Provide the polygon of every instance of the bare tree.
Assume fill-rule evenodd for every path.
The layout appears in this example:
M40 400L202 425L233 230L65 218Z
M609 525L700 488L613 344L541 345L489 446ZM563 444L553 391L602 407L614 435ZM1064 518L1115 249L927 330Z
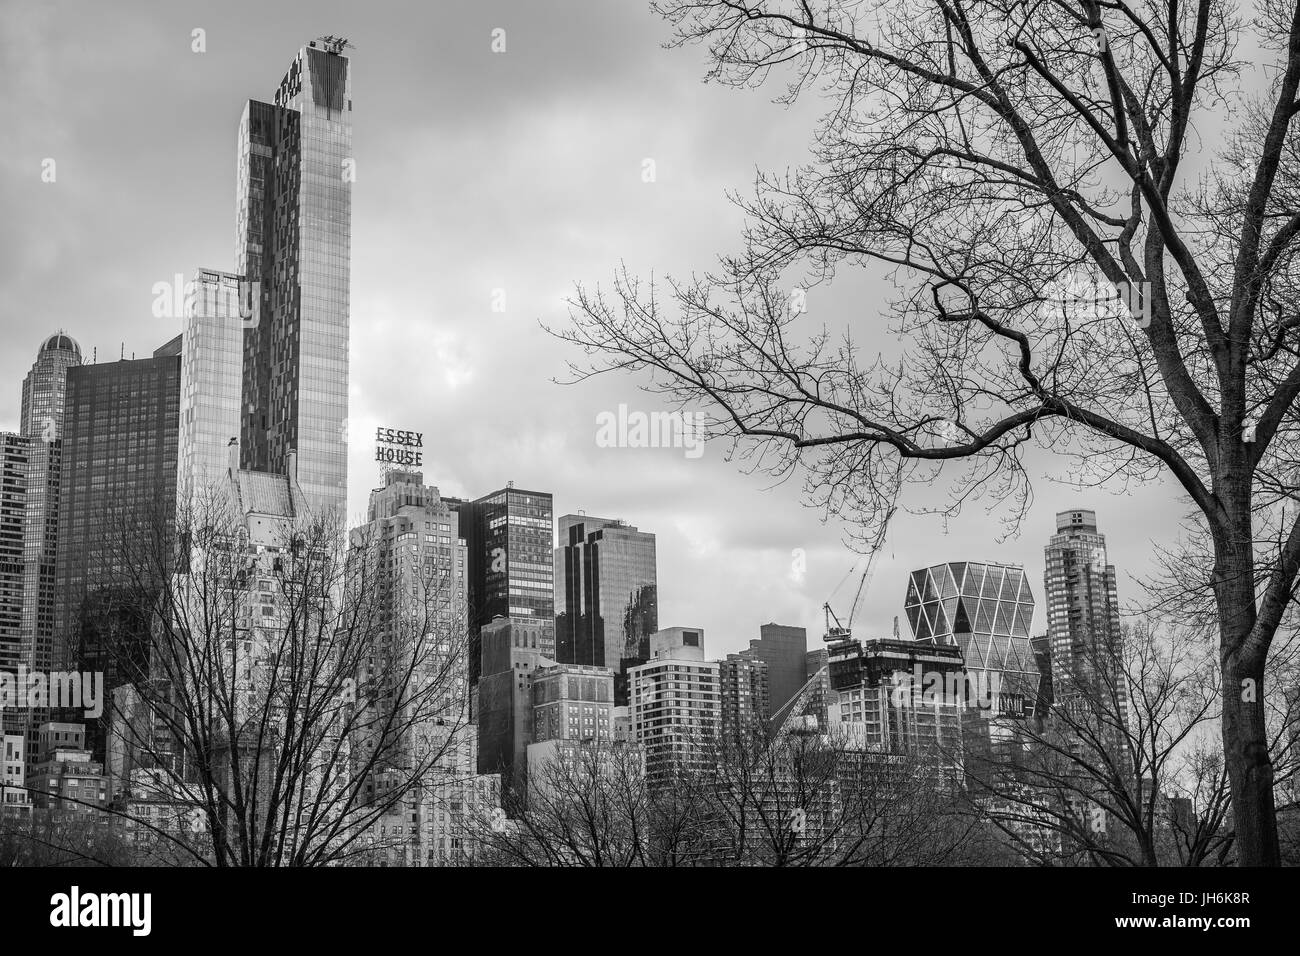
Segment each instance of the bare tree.
M1219 715L1217 663L1201 633L1185 629L1165 634L1141 620L1127 629L1118 647L1099 644L1074 663L1074 673L1054 675L1054 700L1043 716L1015 725L1015 731L991 758L967 761L967 785L975 810L1005 831L1030 862L1137 866L1222 864L1233 849L1226 774L1220 749L1208 736Z
M420 546L346 535L339 519L302 514L257 527L220 488L196 497L162 532L122 534L140 524L138 516L106 517L103 532L115 549L113 586L95 588L91 631L99 635L99 653L126 682L115 691L107 746L116 754L125 816L165 804L196 816L200 840L183 840L198 862L219 866L312 866L344 862L377 852L376 823L402 809L413 793L433 792L444 775L442 763L465 719L465 605L447 585L454 574ZM145 634L92 624L119 617L122 608L150 623Z
M667 775L646 776L640 747L604 742L563 742L550 757L529 766L527 786L511 787L504 812L481 820L477 840L489 849L482 862L522 866L874 866L1005 862L1012 857L999 848L995 829L968 813L955 780L935 763L913 757L862 750L846 734L774 733L757 726L725 742L696 742L706 760L683 763Z
M818 89L831 103L815 133L814 162L789 174L758 176L742 250L707 275L668 284L668 293L621 272L611 297L579 287L571 327L556 332L594 357L576 371L649 370L651 388L681 403L706 403L714 435L736 439L754 464L783 474L804 465L814 500L837 512L879 521L894 482L934 480L950 461L968 466L954 479L951 513L976 492L994 492L1017 522L1031 497L1022 457L1032 441L1073 457L1079 482L1141 480L1171 474L1196 510L1211 545L1222 682L1222 742L1242 865L1278 864L1273 775L1263 709L1266 656L1300 570L1300 509L1293 506L1300 364L1295 303L1300 174L1292 120L1300 105L1300 3L1264 0L1249 24L1224 0L1053 0L1029 5L1015 0L662 0L654 6L675 25L677 42L706 45L712 80L748 87L781 75L785 100ZM847 263L890 273L900 294L879 310L864 302L860 317L887 310L906 345L899 356L864 357L854 331L815 326L804 312L805 288L830 279ZM1269 64L1257 95L1243 79L1239 43ZM1215 156L1201 158L1201 137L1222 145Z

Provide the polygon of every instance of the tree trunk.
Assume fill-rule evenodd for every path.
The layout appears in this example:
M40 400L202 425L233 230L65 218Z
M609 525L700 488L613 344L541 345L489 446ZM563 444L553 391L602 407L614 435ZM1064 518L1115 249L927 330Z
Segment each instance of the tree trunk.
M1215 587L1220 623L1220 656L1223 679L1222 697L1223 703L1222 736L1224 757L1229 778L1238 864L1242 866L1281 866L1273 790L1273 772L1265 723L1264 694L1264 667L1266 652L1248 654L1242 649L1256 622L1253 554L1250 550L1251 532L1248 506L1236 512L1242 516L1233 541L1218 543Z

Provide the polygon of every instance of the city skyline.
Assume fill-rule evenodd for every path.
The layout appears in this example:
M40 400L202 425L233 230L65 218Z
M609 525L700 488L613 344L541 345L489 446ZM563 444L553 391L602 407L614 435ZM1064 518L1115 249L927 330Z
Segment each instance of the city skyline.
M489 33L506 8L489 5L480 13L455 12L444 37L433 41L448 59L412 58L383 18L354 30L360 102L353 230L349 524L363 514L366 495L380 483L368 438L378 426L406 428L445 438L422 470L444 496L473 498L508 482L550 490L559 513L607 514L656 533L660 554L661 621L698 620L719 653L743 650L756 624L772 620L805 627L818 647L824 600L838 607L850 599L857 557L843 547L840 525L822 526L791 484L764 491L769 479L742 475L712 443L697 460L671 448L599 448L596 417L624 405L652 412L656 406L626 383L562 388L551 383L571 355L538 330L536 320L559 321L571 281L606 282L623 248L641 264L671 268L729 241L732 218L723 193L746 183L756 156L764 166L802 160L804 144L764 133L731 145L706 129L738 111L757 130L778 119L797 128L811 111L782 112L763 99L698 87L686 51L664 54L643 11L599 10L570 37L533 12L510 10L507 53L492 54ZM119 149L94 136L98 117L79 101L57 138L33 112L13 117L20 158L66 155L57 182L14 196L15 216L39 216L53 244L91 241L114 196L129 193L157 232L114 249L93 324L75 321L88 311L74 290L41 278L52 266L37 247L13 249L25 270L6 275L4 325L20 343L34 313L49 313L48 330L0 359L2 380L16 382L42 336L64 328L81 343L87 362L145 354L180 330L182 317L153 317L154 285L201 268L234 269L228 245L235 132L241 98L265 98L267 82L306 40L301 25L271 11L265 34L232 48L220 13L207 27L207 52L190 52L192 24L165 17L147 32L161 53L156 66L184 82L145 85L123 76L121 94L144 96L150 113L175 117L174 170L144 180L121 168ZM1030 580L1042 580L1040 541L1055 512L1085 505L1107 514L1114 563L1129 575L1150 570L1150 540L1178 520L1183 510L1161 486L1140 487L1131 497L1043 485L1020 538L999 545L997 518L972 507L947 527L936 517L896 516L854 622L866 637L888 635L908 571L939 559L1023 564ZM651 77L663 77L663 101L637 129L619 124L625 147L604 146L593 155L602 202L583 200L569 144L594 137L593 121ZM600 62L566 67L529 95L555 107L559 126L546 131L506 95L512 76L599 31ZM80 67L40 13L18 17L15 34L45 51L43 62L12 52L26 88L64 89ZM494 174L476 168L461 148L434 154L430 174L420 175L413 157L442 124L478 131L485 146L506 157L520 135L535 147ZM418 87L438 90L437 70L471 70L485 81L464 103L428 105L408 80L412 61L429 74ZM863 284L850 280L810 291L810 308L833 321ZM588 104L565 99L586 69L610 70L610 88ZM666 133L668 115L689 100L697 144ZM130 7L113 21L89 15L84 28L111 38L136 23ZM61 215L61 188L86 205L85 233ZM448 241L433 225L446 219L483 241ZM318 22L348 27L350 12L325 4ZM0 403L0 429L18 421L13 401ZM658 181L641 182L642 160L657 159ZM560 208L544 202L552 192L581 200ZM505 208L527 228L500 231ZM420 279L415 261L435 263L434 281ZM110 175L121 182L95 196L87 192ZM717 223L696 224L700 206L716 211ZM183 184L187 214L169 217ZM177 52L165 56L166 29L176 30ZM542 197L514 183L550 183ZM909 503L924 508L938 499L922 492ZM497 289L505 292L505 312L492 312ZM1034 460L1066 476L1046 454ZM689 220L692 234L686 241L675 234ZM477 53L464 39L482 37Z

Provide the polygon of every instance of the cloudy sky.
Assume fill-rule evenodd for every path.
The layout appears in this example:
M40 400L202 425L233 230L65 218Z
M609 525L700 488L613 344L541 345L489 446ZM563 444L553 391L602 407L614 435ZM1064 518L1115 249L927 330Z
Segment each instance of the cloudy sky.
M797 482L769 490L770 479L744 475L712 446L692 461L679 449L603 449L595 445L596 415L618 407L652 408L630 378L557 386L570 351L538 327L565 322L574 282L607 283L621 260L639 274L687 273L738 247L740 221L724 192L748 187L756 168L780 170L805 160L818 104L788 109L770 102L774 90L741 92L702 84L703 51L662 49L668 28L639 0L415 2L5 3L0 3L0 127L7 132L0 177L0 430L17 427L21 381L44 334L64 328L101 361L146 354L179 332L179 322L152 317L153 285L201 267L233 269L236 128L244 101L269 98L298 48L323 33L352 38L354 129L350 512L359 516L378 476L366 438L378 423L425 432L426 479L451 496L480 496L509 482L554 494L556 515L578 511L620 518L658 535L661 626L702 625L712 653L740 650L767 620L807 626L813 648L821 645L823 601L846 615L857 584L843 530L802 505ZM1048 481L1067 477L1063 462L1046 452L1033 458L1036 500L1019 537L1000 541L1002 512L969 507L958 521L902 515L896 519L853 623L858 636L885 636L901 608L907 571L943 560L990 560L1025 564L1039 600L1034 632L1042 630L1042 552L1058 509L1094 507L1120 573L1121 599L1133 599L1155 543L1172 537L1184 508L1168 483L1112 496ZM837 328L881 292L847 277L810 297L810 311ZM905 501L920 506L944 492L924 488ZM56 160L56 182L41 182L42 162ZM656 182L642 181L643 160L655 160ZM505 30L505 53L491 52L495 29ZM195 29L204 30L206 52L191 51ZM804 574L792 570L795 549L807 556ZM492 310L496 290L504 290L505 311Z

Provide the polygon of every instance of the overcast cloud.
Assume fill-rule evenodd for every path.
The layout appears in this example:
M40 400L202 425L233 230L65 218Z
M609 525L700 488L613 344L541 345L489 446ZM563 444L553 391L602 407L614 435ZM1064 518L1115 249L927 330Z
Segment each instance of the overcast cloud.
M245 99L269 99L297 48L322 33L351 37L357 181L353 192L350 512L360 516L378 475L367 440L377 424L424 431L426 479L451 496L479 496L507 483L554 493L556 511L619 517L658 535L661 626L702 625L712 656L741 649L768 620L808 626L811 646L820 646L823 604L859 558L843 547L843 529L802 506L798 481L766 491L771 479L743 474L712 445L694 461L677 449L601 449L595 443L595 416L618 407L652 408L630 377L556 386L570 352L537 325L562 323L574 282L607 283L621 260L639 274L689 273L738 245L740 219L723 194L747 187L756 168L781 169L804 160L818 104L774 105L769 91L741 92L702 84L703 51L661 49L668 28L639 0L441 3L227 2L214 3L4 3L0 51L3 227L0 231L0 429L17 427L21 381L43 336L63 328L101 361L146 354L179 332L179 323L152 317L153 284L202 267L233 269L236 128ZM1034 630L1043 631L1042 554L1057 509L1094 507L1120 573L1120 600L1137 596L1132 577L1148 572L1152 541L1170 540L1184 510L1170 484L1134 489L1131 495L1076 491L1042 480L1021 536L998 543L1001 512L970 508L957 521L899 515L853 624L859 636L885 636L902 603L908 570L944 560L990 560L1025 564L1039 601ZM893 341L873 307L886 290L847 278L810 293L810 314L834 327L858 322L857 338L872 350ZM1063 462L1046 452L1033 458L1035 475L1067 477ZM846 614L858 582L849 578L834 594L835 609ZM943 488L915 490L907 503L940 501ZM41 183L41 162L57 160L57 183ZM507 52L490 51L493 28L506 30ZM206 53L190 52L193 29L206 30ZM792 550L806 553L806 574L792 573ZM656 162L657 182L641 181L645 158ZM494 290L505 292L506 311L492 311Z

